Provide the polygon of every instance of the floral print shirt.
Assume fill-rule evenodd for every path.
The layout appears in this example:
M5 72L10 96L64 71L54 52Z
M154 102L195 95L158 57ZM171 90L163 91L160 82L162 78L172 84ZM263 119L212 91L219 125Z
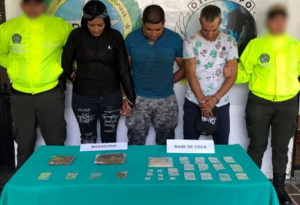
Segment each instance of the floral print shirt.
M219 37L213 42L208 41L198 34L191 34L185 37L183 48L183 59L196 58L196 75L201 87L202 91L205 96L212 96L216 94L220 89L225 81L225 77L223 74L224 67L228 60L238 59L238 53L237 44L236 40L232 37L221 32L220 33ZM186 93L186 98L190 101L196 104L200 104L199 103L190 86L187 82ZM216 106L219 107L225 105L229 103L229 98L228 94L225 94Z

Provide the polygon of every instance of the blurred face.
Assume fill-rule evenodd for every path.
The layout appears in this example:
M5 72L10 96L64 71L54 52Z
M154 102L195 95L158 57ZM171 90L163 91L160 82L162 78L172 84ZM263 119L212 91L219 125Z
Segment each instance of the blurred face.
M267 26L270 32L271 33L275 35L283 34L286 30L287 24L287 18L283 15L278 15L274 17L273 18L268 20L267 22Z
M156 41L163 33L164 31L164 27L165 21L164 23L154 24L148 23L144 23L144 22L142 19L143 25L143 32L146 37L152 42Z
M21 7L24 13L30 18L36 18L40 16L42 14L43 14L46 8L46 4L44 3L38 3L34 1L30 1L26 3L21 3Z
M103 19L101 19L95 18L94 20L90 21L88 21L87 26L91 34L92 35L96 37L99 37L103 32L105 28L105 23Z
M222 19L216 18L212 23L208 22L207 22L205 18L202 18L202 21L200 18L200 23L202 27L202 28L200 32L201 34L206 40L211 41L215 41L220 33L219 28L222 22Z

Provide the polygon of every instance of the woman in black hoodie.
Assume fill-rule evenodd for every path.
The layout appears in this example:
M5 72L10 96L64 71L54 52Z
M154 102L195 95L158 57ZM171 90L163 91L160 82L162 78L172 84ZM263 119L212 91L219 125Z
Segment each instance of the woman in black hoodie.
M62 60L62 66L66 75L73 83L73 88L72 107L76 118L78 122L81 134L81 143L96 143L97 137L97 120L100 119L101 129L101 139L103 143L116 142L116 133L119 120L121 114L129 116L136 96L133 89L133 85L125 46L123 38L119 31L112 29L109 16L108 16L106 7L101 1L90 1L84 6L81 27L72 31L64 49ZM74 65L78 68L74 71Z

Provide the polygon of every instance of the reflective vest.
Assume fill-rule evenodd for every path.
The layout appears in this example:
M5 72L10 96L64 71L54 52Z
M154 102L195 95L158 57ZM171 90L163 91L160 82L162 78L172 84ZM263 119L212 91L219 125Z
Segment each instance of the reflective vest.
M300 85L298 78L300 74L300 43L295 39L287 35L273 36L270 33L255 39L250 42L243 53L240 59L240 63L238 65L238 75L236 83L244 83L249 82L249 90L257 96L267 100L279 102L293 98L299 91Z
M21 92L35 94L49 90L55 87L58 83L58 79L63 72L61 65L61 57L63 49L69 35L73 28L66 22L60 18L44 15L42 15L35 19L29 19L27 16L23 15L6 22L0 26L0 65L7 68L7 73L13 84L13 88Z

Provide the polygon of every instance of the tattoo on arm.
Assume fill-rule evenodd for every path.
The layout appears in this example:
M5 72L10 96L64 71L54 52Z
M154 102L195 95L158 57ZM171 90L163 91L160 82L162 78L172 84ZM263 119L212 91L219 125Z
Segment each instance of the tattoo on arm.
M185 64L189 66L193 65L192 64L191 59L184 59Z

